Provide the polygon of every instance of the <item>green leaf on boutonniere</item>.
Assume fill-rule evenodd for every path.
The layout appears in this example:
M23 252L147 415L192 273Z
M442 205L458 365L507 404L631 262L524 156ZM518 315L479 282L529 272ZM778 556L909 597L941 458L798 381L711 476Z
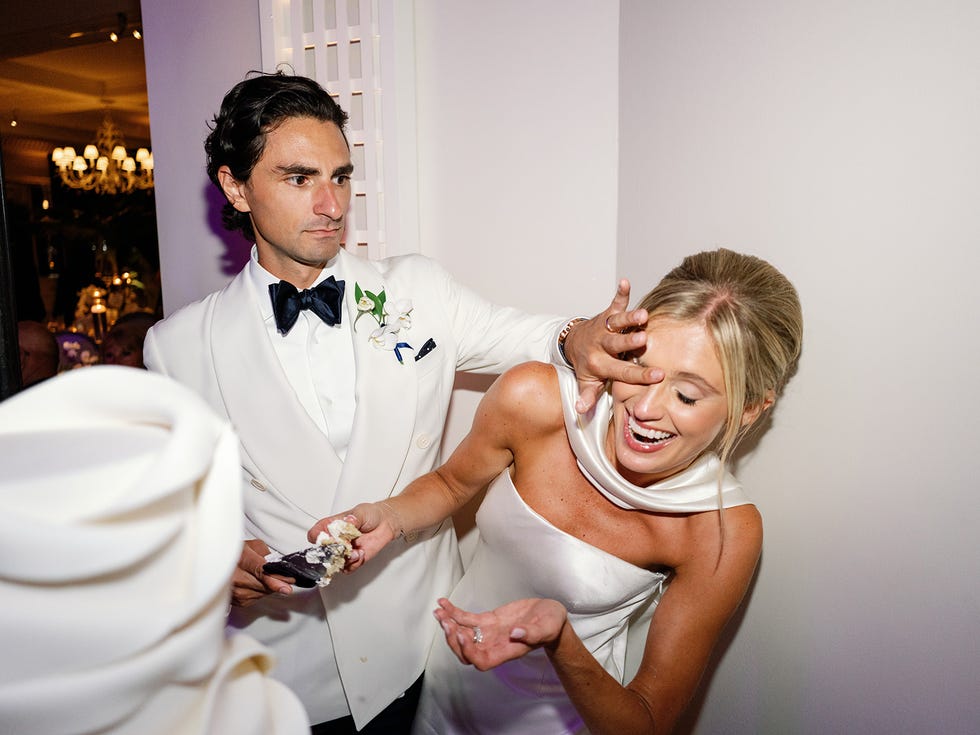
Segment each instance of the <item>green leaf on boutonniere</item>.
M379 326L383 326L385 317L384 308L387 296L383 288L379 294L362 289L356 281L354 292L358 313L354 321L355 327L358 320L366 314L370 314L375 320Z
M386 300L386 294L383 288L379 294L374 294L370 292L365 292L367 296L373 300L375 305L372 313L381 325L384 323L384 307Z

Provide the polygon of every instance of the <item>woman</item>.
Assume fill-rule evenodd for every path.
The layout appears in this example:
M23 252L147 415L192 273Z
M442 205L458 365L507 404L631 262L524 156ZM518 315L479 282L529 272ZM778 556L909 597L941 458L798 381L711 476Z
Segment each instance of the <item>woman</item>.
M435 611L449 646L434 645L426 671L416 733L621 733L670 731L693 695L717 638L746 591L761 552L762 517L724 467L737 443L771 405L794 369L801 348L802 316L796 290L774 267L757 258L720 249L687 257L640 304L649 311L646 347L633 356L640 365L663 368L665 380L645 387L613 382L599 405L586 417L575 415L575 379L544 364L528 363L505 373L483 398L471 431L446 464L385 502L358 506L351 511L363 532L349 568L356 569L396 536L438 524L491 482L477 516L480 538L475 557L451 597ZM624 683L629 624L650 608L655 609L637 672Z

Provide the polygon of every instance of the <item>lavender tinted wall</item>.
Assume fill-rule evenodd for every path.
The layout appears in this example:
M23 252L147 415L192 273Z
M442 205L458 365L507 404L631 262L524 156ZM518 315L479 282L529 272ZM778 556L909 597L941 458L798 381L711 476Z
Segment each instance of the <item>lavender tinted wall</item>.
M240 236L224 232L219 221L222 197L206 176L203 142L208 132L207 125L219 107L222 96L250 70L261 68L258 3L235 0L142 0L142 10L145 33L145 55L155 169L163 301L166 314L223 286L247 258L248 246Z
M766 434L738 471L766 518L765 551L751 603L707 695L697 733L976 733L980 727L980 624L977 447L980 436L980 390L976 376L980 304L975 276L980 270L980 9L968 0L929 2L653 2L625 0L621 4L620 271L654 278L688 252L722 245L759 254L785 270L801 291L806 323L803 361Z

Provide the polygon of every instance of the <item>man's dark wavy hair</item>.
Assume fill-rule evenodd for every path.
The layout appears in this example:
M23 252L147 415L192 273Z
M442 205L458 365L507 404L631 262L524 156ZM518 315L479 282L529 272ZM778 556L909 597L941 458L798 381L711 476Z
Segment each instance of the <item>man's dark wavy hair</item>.
M205 145L208 177L221 190L217 174L219 167L227 165L237 181L247 181L264 150L266 135L287 119L305 117L336 124L343 134L348 116L331 96L315 81L306 77L288 75L280 71L268 74L256 72L235 86L225 95L219 112L214 118ZM248 213L239 212L227 201L222 210L222 220L228 230L239 230L253 243L255 235Z

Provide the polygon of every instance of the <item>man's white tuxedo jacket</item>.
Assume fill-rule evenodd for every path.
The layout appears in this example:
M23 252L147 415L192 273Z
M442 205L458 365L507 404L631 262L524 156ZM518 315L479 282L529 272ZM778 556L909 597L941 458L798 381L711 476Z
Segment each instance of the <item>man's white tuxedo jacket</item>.
M457 283L436 263L417 254L372 262L341 251L347 315L357 315L354 284L377 294L384 288L388 302L408 298L414 303L411 328L398 335L414 349L402 349L403 363L391 352L374 347L367 336L378 325L367 315L357 322L353 331L356 410L347 456L343 463L300 403L285 378L244 271L224 289L182 309L155 326L146 337L144 360L151 369L170 375L201 394L219 414L228 417L240 438L246 533L284 554L307 546L306 533L316 520L349 509L359 502L383 499L434 467L437 460L456 370L497 373L525 360L556 360L555 339L565 320L530 315L488 303ZM257 607L232 610L248 618L248 632L276 650L280 663L274 675L290 684L309 708L317 693L304 691L303 665L317 665L317 651L332 643L351 712L360 728L420 676L434 629L431 613L437 598L448 594L460 571L455 536L449 523L390 544L380 556L353 575L340 577L320 592L327 622L312 623L293 601L267 598ZM436 347L416 361L416 352L431 338Z

